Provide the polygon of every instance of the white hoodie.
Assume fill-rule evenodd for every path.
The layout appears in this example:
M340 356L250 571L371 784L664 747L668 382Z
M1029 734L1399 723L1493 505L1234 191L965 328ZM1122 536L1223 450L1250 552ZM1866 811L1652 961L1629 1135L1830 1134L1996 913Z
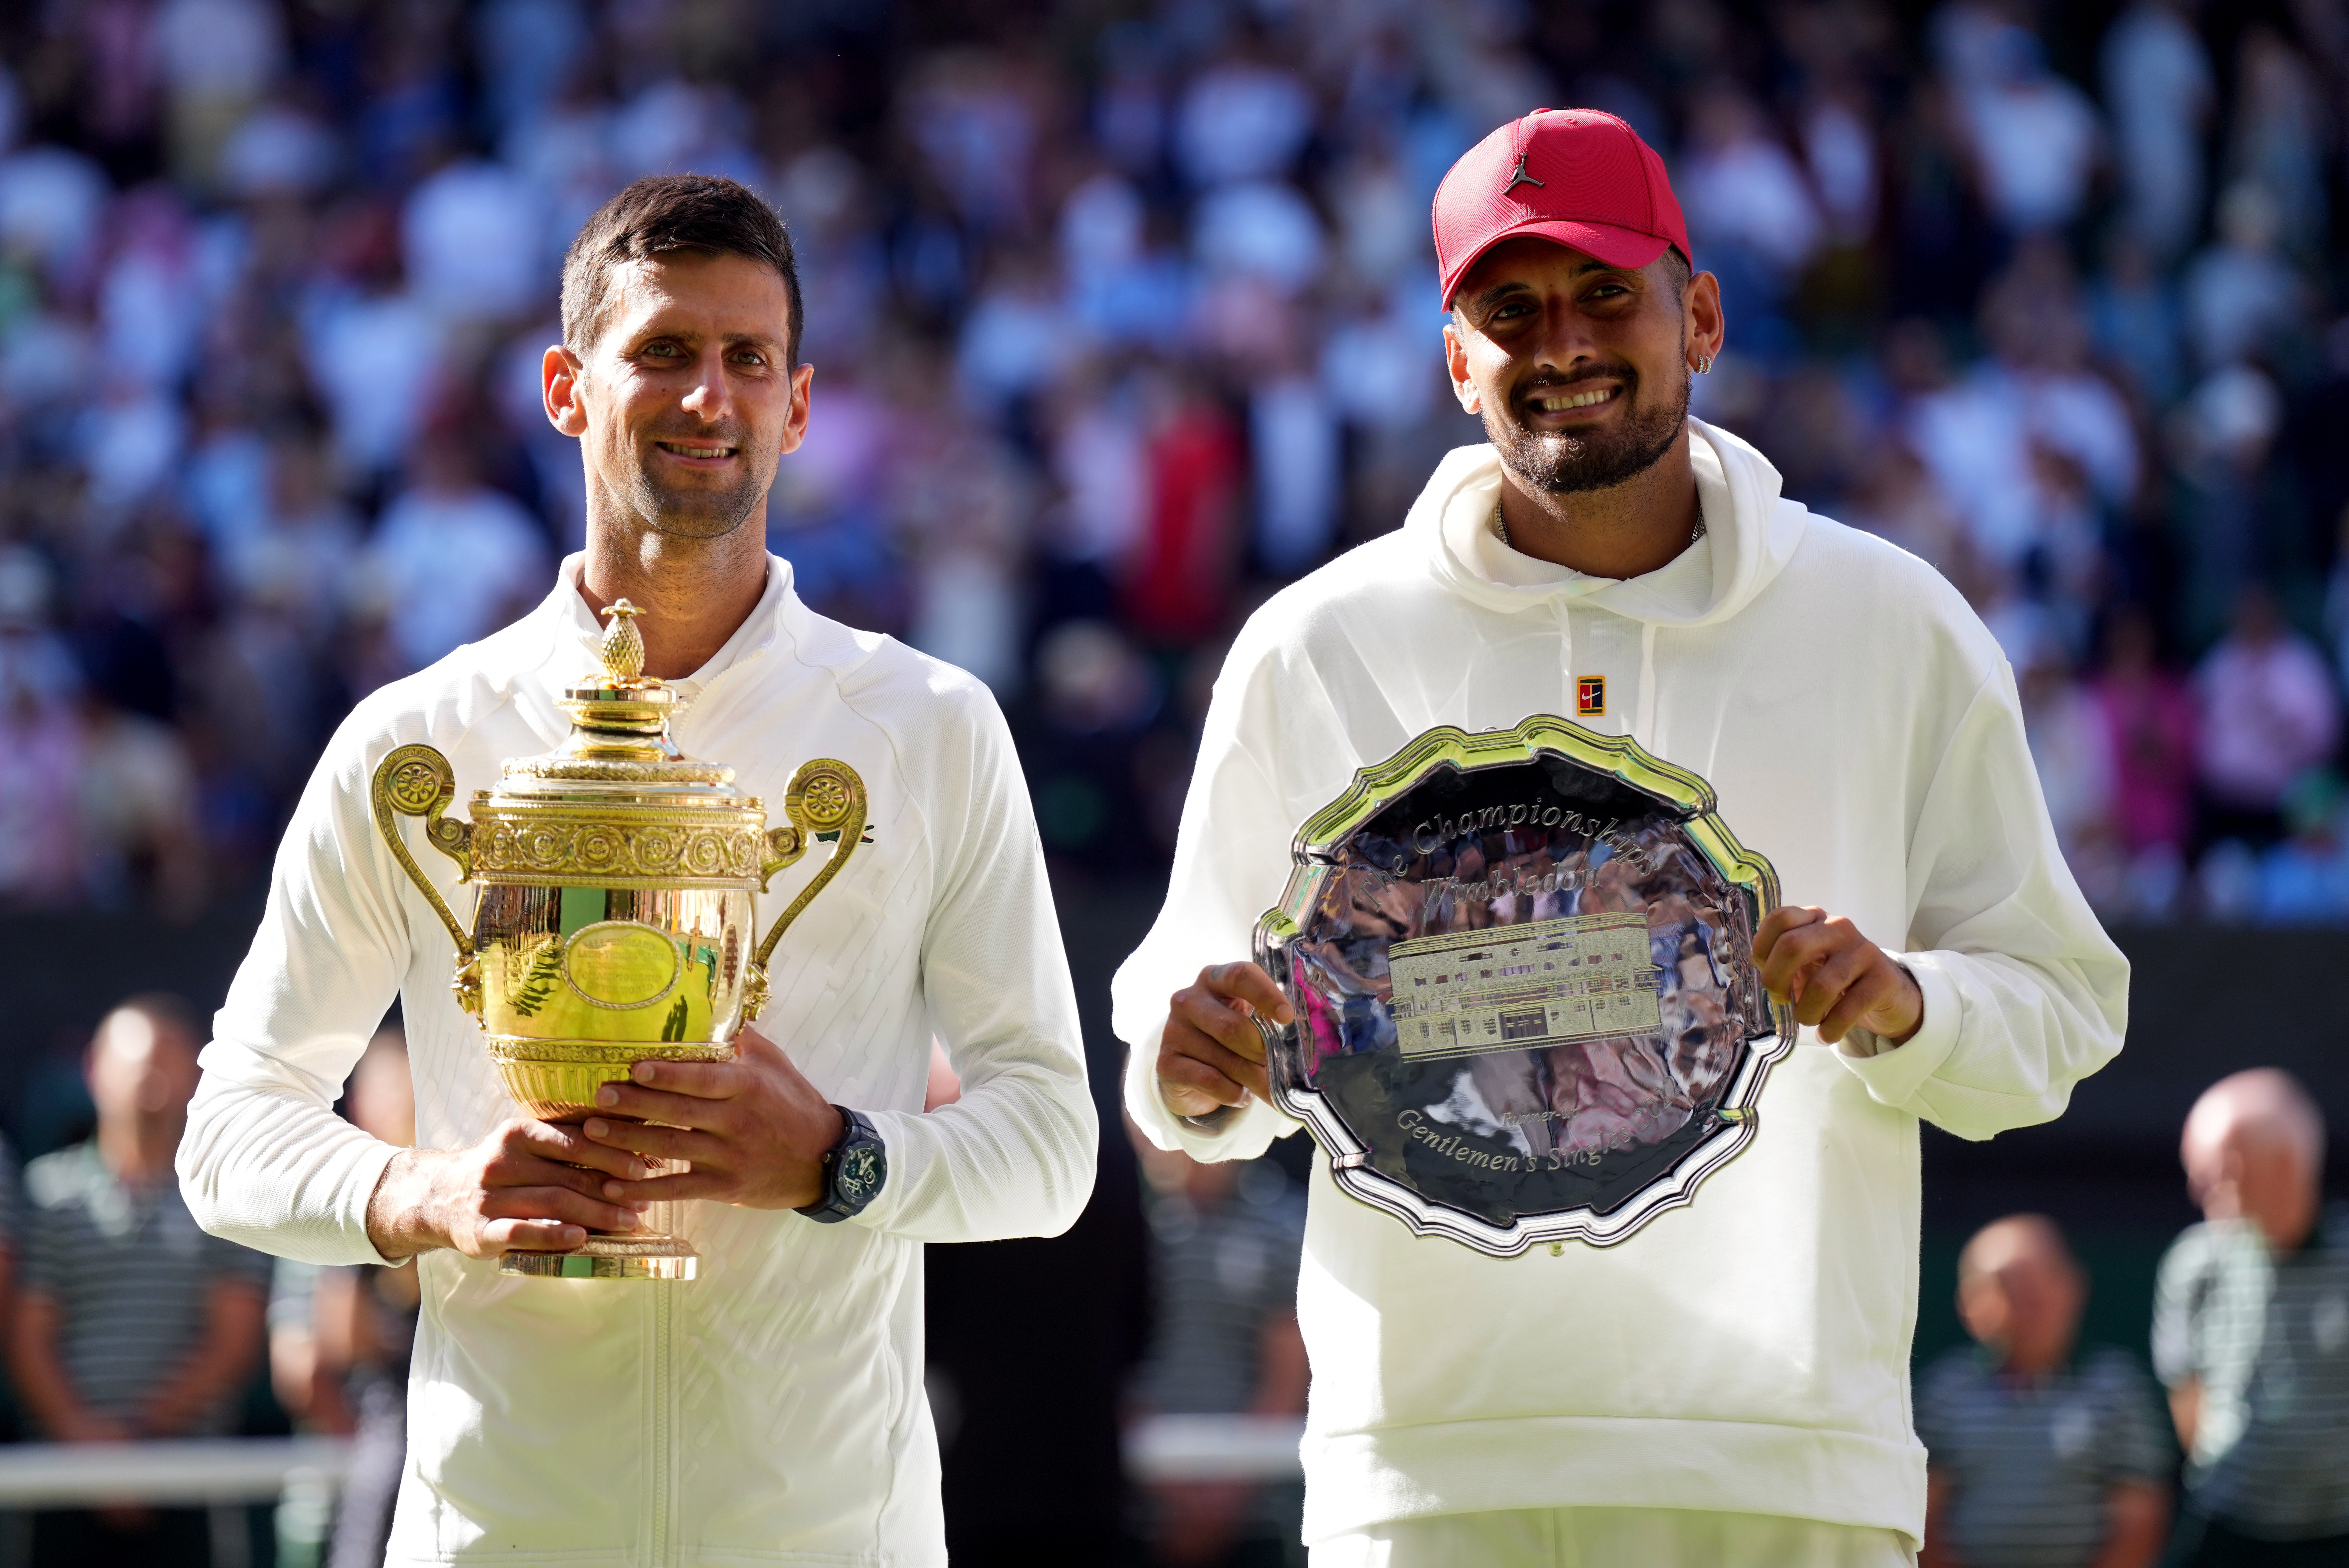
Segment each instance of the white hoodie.
M1843 913L1913 972L1927 1005L1920 1032L1896 1049L1862 1034L1830 1048L1806 1030L1761 1096L1758 1138L1680 1209L1607 1251L1573 1243L1502 1261L1428 1238L1338 1191L1318 1152L1298 1305L1314 1374L1305 1455L1308 1542L1411 1516L1575 1505L1728 1510L1922 1533L1926 1456L1911 1432L1908 1376L1918 1276L1920 1118L1972 1140L2059 1115L2074 1084L2118 1051L2125 1018L2127 964L2097 925L2060 857L2030 760L2011 670L1958 593L1916 558L1781 498L1779 474L1743 440L1691 421L1705 538L1661 572L1626 582L1589 578L1507 551L1488 530L1501 471L1490 447L1458 449L1443 460L1403 526L1276 595L1242 631L1216 686L1163 913L1114 982L1115 1029L1131 1045L1125 1102L1153 1140L1206 1159L1252 1156L1297 1125L1259 1102L1212 1137L1173 1117L1156 1093L1154 1063L1170 995L1206 965L1247 956L1254 921L1282 893L1295 830L1351 779L1433 725L1505 728L1542 712L1573 717L1578 677L1606 677L1606 716L1578 719L1709 779L1731 830L1775 865L1786 901Z
M760 1024L828 1099L867 1112L888 1150L886 1183L868 1209L839 1225L709 1202L681 1204L701 1271L693 1282L563 1281L501 1276L496 1263L434 1250L419 1261L423 1313L409 1380L408 1457L388 1559L396 1565L479 1562L736 1568L782 1563L944 1564L937 1448L923 1386L923 1243L1058 1233L1077 1217L1092 1190L1096 1131L1075 1006L1025 787L1005 724L984 686L957 669L812 614L777 560L760 604L727 645L689 682L672 734L688 754L732 766L744 791L777 802L798 763L837 757L858 770L871 796L869 837L775 952L772 1000ZM333 1113L341 1085L396 993L403 1002L421 1147L462 1148L519 1112L492 1068L479 1026L450 997L451 940L390 855L368 812L372 769L394 746L426 740L451 761L460 801L495 783L503 759L552 750L570 729L555 701L595 662L599 629L579 593L576 555L533 614L362 701L330 743L285 836L261 929L218 1016L178 1160L183 1194L204 1229L274 1253L334 1264L380 1261L364 1228L367 1198L394 1151ZM958 1104L922 1113L935 1035L964 1086ZM449 860L416 855L462 919L474 903ZM758 901L768 920L821 869L812 854Z

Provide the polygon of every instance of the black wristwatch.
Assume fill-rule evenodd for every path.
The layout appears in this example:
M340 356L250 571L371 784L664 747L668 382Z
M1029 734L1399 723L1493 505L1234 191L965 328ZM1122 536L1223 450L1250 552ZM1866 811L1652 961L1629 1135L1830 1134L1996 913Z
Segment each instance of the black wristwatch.
M835 1105L844 1122L842 1137L823 1158L826 1193L819 1202L794 1211L820 1223L836 1223L860 1213L883 1189L887 1172L885 1145L869 1120L860 1112Z

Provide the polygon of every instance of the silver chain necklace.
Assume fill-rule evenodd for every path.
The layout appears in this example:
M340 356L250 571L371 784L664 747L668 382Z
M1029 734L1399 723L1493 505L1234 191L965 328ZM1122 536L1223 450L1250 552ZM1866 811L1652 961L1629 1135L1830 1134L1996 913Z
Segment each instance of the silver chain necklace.
M1491 521L1493 531L1500 542L1506 547L1513 548L1506 526L1500 499L1497 494ZM1701 509L1693 522L1688 543L1692 545L1706 536L1708 531Z

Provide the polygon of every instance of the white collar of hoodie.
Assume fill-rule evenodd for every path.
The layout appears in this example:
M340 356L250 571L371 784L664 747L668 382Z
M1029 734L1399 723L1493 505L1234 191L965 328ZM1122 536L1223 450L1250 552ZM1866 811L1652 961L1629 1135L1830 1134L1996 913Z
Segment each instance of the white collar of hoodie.
M759 602L719 650L690 676L665 683L678 694L680 707L691 706L713 681L737 665L763 655L779 634L782 607L790 591L792 573L788 562L770 554L766 582ZM565 557L558 571L556 585L549 596L549 607L567 622L573 639L586 651L588 662L578 673L595 668L605 624L579 591L585 557L583 552Z
M1597 577L1519 552L1492 529L1492 506L1485 506L1482 526L1473 522L1464 498L1444 510L1444 542L1472 573L1499 586L1543 589L1575 596L1594 593L1625 580ZM1693 620L1702 615L1712 601L1713 568L1711 537L1717 520L1726 520L1732 506L1720 460L1708 443L1692 441L1691 457L1705 531L1663 566L1636 580L1651 597L1676 612L1674 619ZM1498 492L1497 473L1492 488Z
M1781 476L1758 451L1734 436L1692 418L1690 452L1707 534L1657 572L1629 580L1595 577L1522 554L1499 542L1489 524L1503 477L1498 455L1489 444L1458 449L1444 457L1404 524L1431 548L1435 574L1475 600L1511 612L1557 600L1583 601L1630 618L1664 624L1694 625L1728 618L1769 583L1791 556L1806 523L1806 509L1780 496Z

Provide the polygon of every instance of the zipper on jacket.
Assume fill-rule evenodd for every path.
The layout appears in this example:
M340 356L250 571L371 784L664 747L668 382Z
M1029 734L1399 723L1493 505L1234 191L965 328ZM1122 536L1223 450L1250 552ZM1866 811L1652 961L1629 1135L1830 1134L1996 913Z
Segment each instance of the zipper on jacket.
M653 1324L652 1343L653 1401L650 1464L653 1492L651 1517L652 1559L657 1568L667 1568L678 1561L671 1537L673 1514L671 1473L673 1441L672 1394L672 1342L675 1281L648 1281L653 1294Z

